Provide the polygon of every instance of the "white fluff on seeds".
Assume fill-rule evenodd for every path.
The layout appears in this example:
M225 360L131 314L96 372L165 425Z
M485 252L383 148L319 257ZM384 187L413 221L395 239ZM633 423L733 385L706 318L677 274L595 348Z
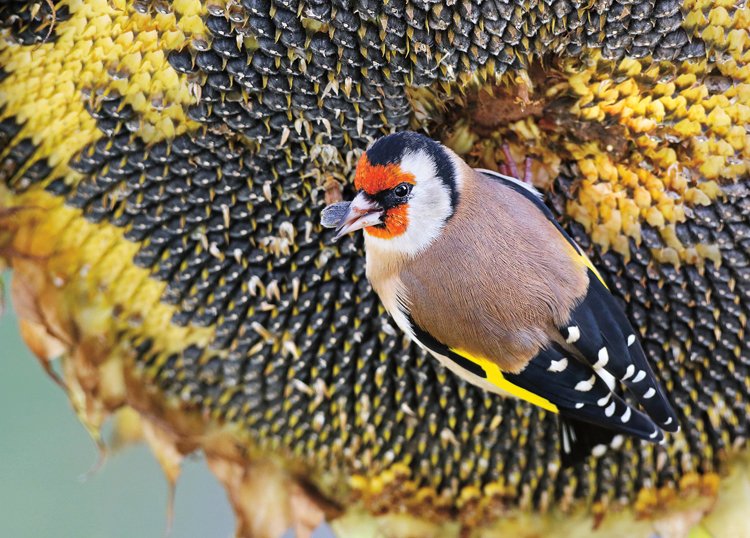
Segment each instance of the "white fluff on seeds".
M607 446L603 444L599 444L599 445L594 446L591 451L591 455L597 458L601 457L605 454L607 450Z

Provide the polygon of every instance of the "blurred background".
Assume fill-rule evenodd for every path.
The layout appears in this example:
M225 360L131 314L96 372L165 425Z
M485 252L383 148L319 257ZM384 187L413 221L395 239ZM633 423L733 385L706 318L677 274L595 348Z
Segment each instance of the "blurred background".
M19 335L17 321L7 289L11 275L0 273L0 282L4 283L5 312L0 318L0 537L27 538L163 538L167 529L168 486L159 466L145 444L132 445L110 455L102 469L87 477L87 472L99 461L96 446L77 418L65 394L44 372ZM177 485L170 538L220 538L234 536L234 517L225 493L199 456L187 457ZM331 528L323 524L314 534L314 538L333 538ZM104 438L109 439L112 427L105 427ZM282 538L291 538L294 534L289 530Z
M132 446L110 456L102 469L82 482L81 477L97 462L97 449L74 414L65 394L43 371L18 334L17 321L6 289L6 311L0 319L0 537L31 538L143 538L164 536L167 523L168 486L160 468L144 444ZM210 473L202 459L192 458L186 461L177 486L173 527L170 536L176 538L233 537L234 519L224 491ZM0 273L7 287L11 278Z

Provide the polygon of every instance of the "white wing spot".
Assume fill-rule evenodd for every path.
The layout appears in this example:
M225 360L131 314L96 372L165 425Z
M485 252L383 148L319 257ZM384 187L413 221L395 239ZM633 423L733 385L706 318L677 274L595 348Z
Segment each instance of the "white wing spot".
M591 453L594 457L598 458L603 456L606 452L607 448L607 446L603 444L600 444L593 447Z
M606 370L601 369L596 371L600 378L606 383L610 390L610 391L614 390L617 384L615 377Z
M669 417L664 423L664 425L668 425L672 423L672 417Z
M645 399L649 399L653 397L656 393L655 389L652 387L650 387L646 392L643 397Z
M630 420L631 416L631 408L627 406L626 410L621 417L621 422L626 423Z
M602 347L598 353L598 361L592 366L596 370L602 369L605 365L606 366L609 361L608 351L607 351L606 347Z
M606 416L609 417L613 416L616 407L616 403L612 402L604 411Z
M636 340L636 336L633 334L632 334L628 336L627 343L628 347L632 346L635 342Z
M625 374L622 379L623 381L628 379L629 378L635 373L635 368L632 364L627 367Z
M650 439L655 439L659 434L659 430L657 429L651 434L649 436Z
M612 396L612 393L608 393L607 395L597 400L597 405L601 407L604 407L609 401Z
M592 375L588 380L578 382L575 386L575 390L583 392L587 392L592 389L596 380L596 375Z
M566 342L570 344L574 343L579 340L581 335L580 330L577 326L571 326L567 328L568 332L568 336Z
M575 408L578 409L580 409L584 407L584 403L580 402L579 402L575 404Z
M640 370L636 375L632 382L637 383L641 381L646 378L646 373L644 370Z
M546 369L550 372L554 372L558 373L563 371L567 368L568 364L567 358L563 358L559 360L552 360L548 369Z

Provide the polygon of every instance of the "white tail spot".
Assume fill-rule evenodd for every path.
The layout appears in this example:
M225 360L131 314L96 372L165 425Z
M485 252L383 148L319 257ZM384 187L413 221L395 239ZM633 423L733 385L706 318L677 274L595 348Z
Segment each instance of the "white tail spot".
M635 373L635 368L632 364L627 367L625 374L622 379L623 381L628 379L629 378Z
M626 423L630 420L631 416L631 408L627 406L626 410L621 417L621 422Z
M552 360L547 370L550 372L554 372L558 373L563 371L568 367L568 362L567 358L563 358L559 360Z
M609 417L613 416L616 407L616 403L612 402L604 411L606 416Z
M646 392L643 397L645 399L649 399L653 397L656 393L655 389L652 387L650 387Z
M632 346L635 343L636 339L635 335L634 334L630 334L627 339L627 343L628 347Z
M604 407L609 401L612 396L612 393L608 393L607 395L601 398L597 401L597 405L601 407Z
M634 379L633 378L633 383L637 383L641 381L646 378L646 373L644 370L640 370L636 375Z

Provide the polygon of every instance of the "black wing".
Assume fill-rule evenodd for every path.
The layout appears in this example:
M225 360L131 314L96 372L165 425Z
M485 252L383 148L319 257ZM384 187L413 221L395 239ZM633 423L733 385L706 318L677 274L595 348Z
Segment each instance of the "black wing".
M650 418L627 403L609 387L590 365L580 361L557 344L543 350L518 373L502 372L496 363L477 357L458 349L450 348L422 329L410 319L416 340L434 354L449 358L469 382L475 382L476 378L489 383L498 389L560 415L563 464L572 464L587 456L598 445L607 445L619 433L637 437L652 442L661 442L664 437L663 432Z
M611 294L597 278L590 274L588 291L582 302L575 308L568 323L560 329L568 344L576 348L591 366L595 370L599 373L605 372L624 384L651 418L663 429L674 432L678 430L678 419L667 397L654 373L640 344L639 340L627 318Z

